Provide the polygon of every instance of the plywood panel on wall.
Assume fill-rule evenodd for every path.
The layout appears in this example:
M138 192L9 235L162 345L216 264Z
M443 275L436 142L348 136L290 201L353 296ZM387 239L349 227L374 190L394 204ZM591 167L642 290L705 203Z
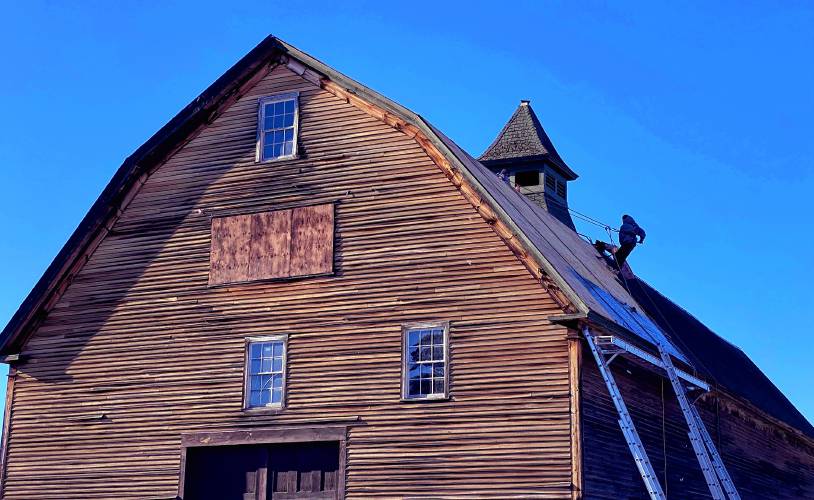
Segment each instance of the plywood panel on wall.
M302 275L312 275L332 272L334 259L333 247L334 209L334 205L320 205L295 209L292 215L291 258L289 274L293 276Z
M272 212L267 212L256 214L253 219L250 257L249 264L249 275L257 277L279 278L289 276L292 218L292 210L281 210Z
M214 218L212 222L212 239L210 257L210 285L247 282L270 279L309 276L332 273L334 260L334 204L299 207L278 211Z
M221 283L245 281L249 276L249 250L250 246L252 215L240 215L238 216L218 218L212 220L212 242L211 259L210 282L214 284Z

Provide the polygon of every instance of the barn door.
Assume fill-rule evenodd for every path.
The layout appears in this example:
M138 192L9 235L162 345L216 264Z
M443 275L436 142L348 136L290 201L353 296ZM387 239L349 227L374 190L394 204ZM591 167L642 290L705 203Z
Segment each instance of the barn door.
M228 446L212 446L189 448L187 452L183 500L217 499L222 500L332 500L341 498L339 488L340 482L339 451L339 442L307 442L301 443Z
M219 446L213 447L192 448L187 453L186 475L184 500L214 499L225 500L267 500L267 471L266 466L268 454L264 447L256 446Z
M339 469L339 444L335 442L317 442L313 443L295 443L269 446L268 468L269 480L269 498L275 500L295 500L304 499L319 500L338 499Z

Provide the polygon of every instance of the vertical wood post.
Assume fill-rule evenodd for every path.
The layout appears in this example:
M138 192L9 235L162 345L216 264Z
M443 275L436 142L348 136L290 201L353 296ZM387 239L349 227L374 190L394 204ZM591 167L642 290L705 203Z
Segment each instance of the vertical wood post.
M583 496L582 432L581 411L581 385L582 345L578 331L569 329L567 334L568 348L570 403L570 418L571 444L572 500L581 500Z
M9 431L11 416L14 388L14 384L16 377L16 368L10 365L7 380L7 390L5 404L5 408L2 431L2 443L0 443L0 497L4 496L3 495L6 477L7 465Z

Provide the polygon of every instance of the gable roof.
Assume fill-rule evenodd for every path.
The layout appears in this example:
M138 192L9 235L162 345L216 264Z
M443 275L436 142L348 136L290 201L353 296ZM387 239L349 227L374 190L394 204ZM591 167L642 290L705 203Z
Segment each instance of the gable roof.
M537 117L528 100L523 100L493 142L479 158L480 161L490 165L494 164L515 163L519 161L532 161L547 160L555 165L568 180L573 180L578 177L576 173L568 167L557 152Z
M502 182L487 168L468 154L418 115L334 70L323 63L270 35L244 57L124 161L90 210L0 334L0 353L8 354L19 348L26 335L47 314L48 304L70 281L71 273L81 268L93 243L103 237L108 223L135 188L143 182L148 172L181 145L189 135L208 122L264 68L288 59L299 74L314 71L308 76L324 87L337 86L348 100L359 99L377 108L379 117L396 127L409 127L419 143L425 141L443 156L437 160L448 163L478 198L512 232L506 240L518 240L523 248L586 319L605 328L610 328L648 344L661 343L677 358L694 367L693 359L676 346L674 340L649 318L637 301L621 284L593 247L557 219Z

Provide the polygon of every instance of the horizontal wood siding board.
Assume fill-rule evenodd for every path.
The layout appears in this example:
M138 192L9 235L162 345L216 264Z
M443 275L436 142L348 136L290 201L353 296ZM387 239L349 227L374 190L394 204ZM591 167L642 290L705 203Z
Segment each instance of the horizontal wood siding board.
M231 106L149 178L26 346L12 401L5 498L174 498L178 487L182 434L347 423L347 497L569 498L571 477L568 354L565 328L549 324L547 317L562 311L513 253L414 140L287 70L278 67ZM212 218L335 203L335 276L209 287ZM422 321L450 321L450 401L417 404L400 402L401 324ZM276 415L242 411L243 350L245 336L289 334L286 410ZM257 99L266 94L300 91L300 159L261 165L253 162Z

